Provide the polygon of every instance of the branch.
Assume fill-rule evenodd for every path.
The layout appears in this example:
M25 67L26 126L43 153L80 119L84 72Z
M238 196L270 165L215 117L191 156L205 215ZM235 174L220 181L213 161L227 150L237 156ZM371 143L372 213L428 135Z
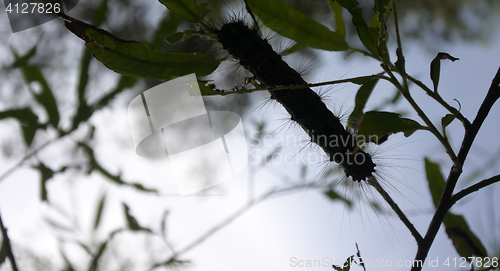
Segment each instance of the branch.
M420 234L409 220L402 210L401 210L397 204L390 196L381 186L374 178L369 178L369 184L373 186L379 193L389 205L409 230L414 237L418 245L419 244L424 240Z
M173 253L173 255L163 262L155 264L150 270L152 270L157 267L164 265L174 260L183 254L189 251L203 242L218 231L225 227L252 207L265 200L272 196L283 193L291 192L305 188L320 188L324 187L317 184L309 183L286 187L281 189L272 189L255 200L252 200L221 222L205 232L205 233L201 235L195 240L182 249L178 251Z
M4 226L1 216L0 214L0 227L3 237L3 245L6 251L7 256L9 259L11 263L12 270L14 271L18 271L18 268L16 263L15 258L13 254L12 249L10 242L10 240L7 234L7 230Z
M464 197L478 190L494 183L500 181L500 175L497 175L490 178L481 181L469 187L462 190L451 197L449 205L450 205L449 209L450 208L458 201Z
M454 166L452 166L443 192L435 213L430 223L426 234L423 241L419 246L415 257L415 261L424 261L437 234L444 218L450 207L451 198L453 191L462 172ZM463 165L477 134L484 121L495 102L499 99L500 95L500 68L499 68L494 78L487 94L470 128L466 130L460 150L457 157L459 163ZM420 271L422 267L413 267L411 271Z

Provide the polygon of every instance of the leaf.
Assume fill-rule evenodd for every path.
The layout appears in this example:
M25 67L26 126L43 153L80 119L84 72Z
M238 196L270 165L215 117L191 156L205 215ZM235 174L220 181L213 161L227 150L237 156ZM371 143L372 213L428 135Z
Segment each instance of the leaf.
M208 55L201 53L191 53L165 52L155 49L144 43L131 41L127 41L117 38L105 31L65 15L63 16L67 20L65 24L68 29L86 42L87 49L90 49L95 58L114 71L122 74L159 80L168 80L188 74L195 73L200 77L205 76L214 71L222 60L218 60Z
M446 229L447 234L452 241L459 255L463 257L473 257L471 256L485 257L488 255L486 249L478 238L470 229L464 217L460 215L456 215L448 211L443 220L443 223ZM431 193L434 205L437 207L441 198L445 185L445 179L441 172L439 164L432 162L427 158L425 158L425 169L430 193Z
M39 170L41 175L40 189L41 191L41 201L46 201L48 200L47 193L46 184L48 180L52 179L53 176L55 172L51 169L47 167L41 162L39 162L39 163L36 167L32 167Z
M202 21L199 14L198 7L195 0L158 0L172 12L184 21L192 23L198 23Z
M441 121L442 123L442 125L443 129L447 127L455 118L455 116L451 114L448 114L444 116Z
M432 82L433 80L434 91L437 92L439 82L440 74L440 66L441 60L445 59L449 59L453 62L460 59L452 56L447 53L441 52L439 52L436 57L432 60L430 67L430 75Z
M295 43L295 44L287 48L279 54L283 56L291 54L301 50L308 47L309 46L299 43Z
M106 19L106 14L108 9L107 6L108 1L106 0L102 0L99 6L96 11L95 10L92 19L91 24L97 27L104 23Z
M128 76L122 75L119 79L115 88L107 94L105 95L97 102L92 107L93 109L97 109L102 108L108 105L111 100L112 100L119 94L125 90L131 88L136 84L138 80L137 78Z
M95 271L99 270L98 266L100 258L101 258L107 246L108 242L107 240L100 245L98 250L96 254L93 256L90 267L89 266L89 271Z
M23 108L21 109L16 109L0 112L0 120L6 118L13 118L17 119L20 123L23 133L25 142L27 146L30 146L33 140L37 130L40 128L45 128L44 125L38 123L38 116L35 115L30 108Z
M375 30L377 27L379 31L377 43L378 53L381 56L385 58L388 56L387 43L387 39L388 39L386 22L390 13L392 9L392 3L388 0L375 0L375 6L374 10L376 13L372 21L373 21L372 26Z
M177 30L179 25L182 21L176 16L172 13L167 11L165 15L159 24L153 35L150 45L153 48L162 49L164 44L165 40L175 34L181 34L183 33L175 33Z
M12 52L15 57L15 58L14 62L10 65L12 69L13 68L16 68L26 66L31 58L36 54L37 46L37 44L35 44L27 53L22 56L18 56L14 49L12 47L11 50Z
M343 265L343 266L332 265L333 268L338 271L349 271L351 267L352 262L354 262L354 255L348 257Z
M168 209L167 211L166 209L163 213L161 220L161 234L164 240L166 240L167 236L166 229L166 220L169 213Z
M337 2L343 7L347 9L351 13L352 17L352 22L356 27L358 34L358 36L367 49L375 56L378 56L378 53L376 43L376 37L378 37L378 28L370 28L364 19L362 14L363 14L362 8L359 7L359 3L355 0L334 0Z
M57 128L60 118L57 104L50 87L44 76L40 70L38 66L32 65L28 65L21 67L25 79L28 84L33 82L37 82L41 85L42 89L40 93L32 92L37 101L42 105L47 113L49 119L49 123L55 128Z
M96 216L94 222L94 229L95 231L98 227L100 223L104 207L105 204L106 194L103 194L99 202L98 207L96 212Z
M343 11L342 7L339 3L334 0L328 1L328 2L332 11L334 15L335 23L335 32L345 39L346 35L345 22L344 23Z
M89 168L88 174L95 170L100 173L108 179L115 183L119 185L123 185L132 187L138 190L146 192L153 192L155 193L158 192L154 189L146 188L138 183L132 183L126 182L122 180L120 175L114 175L109 172L100 165L95 158L93 150L87 145L79 141L78 146L82 148L88 156L90 169Z
M355 107L353 111L350 115L348 119L348 128L351 127L357 127L359 123L357 122L362 119L363 115L363 111L370 96L376 84L378 83L379 79L373 79L364 84L359 88L355 98Z
M400 114L395 113L391 112L375 111L370 111L365 113L362 120L358 130L358 136L364 137L369 141L377 143L378 140L382 140L388 136L399 132L403 132L406 138L411 135L417 130L422 129L422 126L417 122L413 120L405 118L402 118Z
M333 190L330 190L325 192L325 195L333 201L340 201L344 203L350 208L352 207L352 202L349 200L341 196Z
M72 264L64 252L62 248L60 248L60 252L62 257L65 264L63 271L76 271Z
M141 227L135 218L130 214L130 210L128 206L124 203L123 204L124 210L127 222L128 228L133 231L143 231L152 232L149 229Z
M331 51L343 51L349 49L348 45L342 36L332 31L325 26L297 10L279 0L246 0L251 9L264 23L267 26L278 33L299 43L316 48Z

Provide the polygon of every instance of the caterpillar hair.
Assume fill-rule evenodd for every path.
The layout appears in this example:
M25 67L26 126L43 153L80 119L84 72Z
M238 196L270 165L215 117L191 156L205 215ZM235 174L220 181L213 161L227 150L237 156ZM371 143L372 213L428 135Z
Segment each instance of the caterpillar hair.
M375 171L375 164L369 154L359 148L356 136L348 132L341 123L339 118L332 113L323 102L318 94L308 87L297 89L285 89L275 90L271 88L279 86L308 85L298 72L293 69L283 60L281 55L275 52L267 40L262 38L257 29L248 27L242 20L232 20L218 29L212 30L221 46L247 70L253 74L255 80L265 86L270 88L269 92L272 98L282 105L290 115L292 119L311 137L311 141L320 146L328 156L330 161L335 162L343 167L346 176L356 181L367 180Z

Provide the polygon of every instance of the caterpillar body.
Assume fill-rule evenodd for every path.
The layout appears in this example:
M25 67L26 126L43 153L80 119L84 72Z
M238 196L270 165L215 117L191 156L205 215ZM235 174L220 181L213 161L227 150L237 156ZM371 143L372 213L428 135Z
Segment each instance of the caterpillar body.
M359 148L356 137L347 131L339 120L327 107L318 94L310 88L301 88L299 89L291 89L269 90L272 98L282 105L291 116L291 119L301 126L315 144L322 148L329 157L329 161L333 161L342 166L346 175L356 181L367 180L375 171L375 164L370 155ZM222 47L238 61L240 65L252 73L255 79L267 87L298 85L306 85L307 83L298 72L289 66L282 58L280 54L276 53L266 39L262 38L256 29L249 28L243 21L233 21L225 24L219 29L213 31Z

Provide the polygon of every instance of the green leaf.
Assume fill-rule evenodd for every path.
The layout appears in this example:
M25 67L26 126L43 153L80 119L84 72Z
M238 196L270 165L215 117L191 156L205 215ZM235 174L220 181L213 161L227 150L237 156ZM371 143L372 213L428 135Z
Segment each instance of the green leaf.
M88 156L90 169L89 168L88 174L95 170L100 173L108 179L115 183L119 185L123 185L132 187L138 190L145 192L152 192L156 193L158 192L154 189L145 188L145 187L138 183L132 183L126 182L122 180L120 174L114 175L109 172L101 166L95 158L93 150L87 145L79 141L78 146L82 148Z
M13 118L17 119L20 123L23 133L25 142L27 146L30 146L33 140L37 130L40 128L45 128L44 125L38 123L38 116L35 115L30 108L23 108L21 109L16 109L0 112L0 120L6 118Z
M447 127L455 118L455 116L451 114L448 114L444 116L441 121L442 123L442 125L443 129Z
M16 68L26 66L31 58L36 54L37 46L37 44L35 44L27 53L22 56L18 56L14 49L12 47L11 50L12 52L15 57L15 58L14 62L10 65L12 69L13 68Z
M48 199L46 185L47 181L51 179L54 175L55 172L51 169L47 167L41 162L39 162L39 163L36 167L32 167L39 170L41 175L40 189L41 191L41 201L47 201Z
M106 19L106 14L108 9L107 6L107 0L102 0L99 6L96 11L95 10L92 19L91 24L97 27L101 25Z
M38 82L42 88L40 93L36 93L32 91L32 93L36 99L44 108L47 113L49 119L49 123L55 128L57 128L60 118L57 104L50 87L44 76L40 70L38 66L32 65L26 65L21 68L25 79L28 84L34 82Z
M100 223L104 207L105 204L106 194L103 194L100 200L97 208L96 215L94 222L94 229L95 231L98 227Z
M330 0L332 1L328 1L331 9L332 9L334 15L335 23L335 32L345 39L346 35L345 23L343 15L343 11L342 7L339 3L334 0Z
M198 23L203 20L201 20L197 5L195 0L158 0L172 12L184 21L192 23Z
M182 21L178 17L167 11L156 29L151 42L149 43L152 48L162 49L165 41L171 36L179 33L175 33L177 30L179 25Z
M440 74L440 66L441 60L445 59L449 59L453 62L460 59L452 56L447 53L441 52L439 52L436 57L432 60L430 67L430 75L432 82L433 80L434 91L437 92L439 82Z
M395 113L391 112L375 111L370 111L365 113L361 122L358 132L358 136L363 136L369 141L377 143L378 140L386 139L389 135L394 133L403 132L406 137L408 137L414 133L417 129L422 129L422 126L417 122L413 120L405 118L402 118L400 114Z
M485 257L488 255L486 249L478 238L470 229L464 217L460 215L456 215L448 211L443 220L446 231L448 235L460 256L465 257L473 257L471 256ZM437 207L441 198L445 185L445 179L441 172L440 165L431 161L427 158L425 158L425 165L426 175L430 192L435 206Z
M344 203L350 208L352 207L352 202L349 200L341 196L333 190L328 190L330 191L326 191L325 194L327 197L333 201L340 201Z
M335 270L340 271L349 271L351 267L351 263L354 262L354 255L353 255L349 257L348 257L343 265L344 266L340 266L334 265L332 266Z
M378 56L378 53L376 43L379 32L377 28L370 28L366 22L363 17L363 10L359 7L359 3L355 0L336 0L341 6L345 8L351 13L352 17L352 22L356 27L358 34L358 36L367 49L375 56Z
M122 203L123 205L126 218L127 222L128 228L133 231L143 231L152 232L149 229L141 227L135 218L130 214L130 210L128 206L124 203Z
M110 101L111 101L119 94L125 90L131 88L136 84L138 80L137 78L128 76L122 75L119 79L115 88L107 94L105 95L97 102L92 107L93 109L97 109L102 108L108 105Z
M353 111L350 115L348 119L348 128L357 127L359 126L359 121L361 121L363 117L363 111L370 96L376 84L378 83L379 79L373 79L362 85L360 88L359 88L355 98L355 107Z
M374 30L378 28L379 31L377 43L378 50L378 54L384 58L388 57L387 42L388 35L387 34L387 29L386 22L390 13L392 9L392 3L388 0L376 0L374 9L376 13L373 19L372 27Z
M95 271L99 270L99 261L101 258L107 246L108 242L107 240L100 245L98 250L96 254L94 255L93 256L89 269L89 271Z
M445 186L445 181L444 177L441 172L439 164L431 162L428 158L424 158L425 164L426 177L428 182L429 190L431 193L434 205L437 207L438 204Z
M151 48L150 46L144 43L131 41L127 41L117 38L105 31L65 15L66 20L65 24L68 29L86 42L87 48L91 50L94 57L115 72L127 75L142 77L158 80L168 80L188 74L195 73L200 77L205 76L214 71L222 60L218 60L208 55L201 53L191 53L165 52Z
M299 43L316 48L331 51L343 51L349 49L348 45L342 36L332 31L325 26L297 10L279 0L246 0L251 9L264 23L267 26L278 33Z

